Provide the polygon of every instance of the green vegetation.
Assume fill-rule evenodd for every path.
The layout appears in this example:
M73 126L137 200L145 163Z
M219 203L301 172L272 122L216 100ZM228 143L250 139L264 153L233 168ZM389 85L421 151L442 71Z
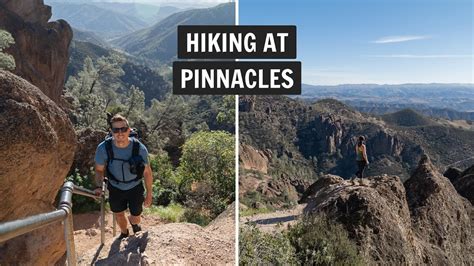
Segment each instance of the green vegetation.
M200 206L210 211L212 216L216 216L224 210L226 206L234 200L235 184L235 159L234 155L235 151L234 138L229 133L221 131L216 131L206 132L202 131L192 135L183 147L183 154L181 158L181 163L177 170L178 171L180 192L187 195L186 199L191 205Z
M8 48L13 44L15 43L14 39L10 33L4 30L0 29L0 70L14 70L16 66L15 63L14 57L2 51L7 48Z
M292 245L296 249L295 256L300 264L317 265L364 265L363 260L358 254L355 244L350 241L348 237L347 232L342 226L329 219L323 215L314 215L310 216L306 216L293 227L289 229L288 237Z
M239 253L240 265L298 265L295 256L295 250L286 235L281 233L269 234L260 231L255 226L251 226L240 229L239 245L240 249Z
M364 260L358 253L355 244L349 240L346 230L340 225L329 219L323 215L311 215L303 218L287 231L283 233L277 232L273 234L267 234L259 231L256 227L252 226L241 229L240 236L240 261L242 265L282 264L295 265L364 265Z
M145 208L144 210L144 214L157 214L160 218L169 222L179 222L184 221L184 217L185 209L182 205L174 203L171 204L167 206L153 206L149 208Z

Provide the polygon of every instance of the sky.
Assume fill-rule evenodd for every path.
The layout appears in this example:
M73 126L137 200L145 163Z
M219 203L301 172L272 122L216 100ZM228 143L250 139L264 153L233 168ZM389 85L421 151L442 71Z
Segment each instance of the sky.
M302 61L302 83L317 85L358 84L367 83L378 84L429 83L474 83L473 20L473 1L468 0L295 0L239 0L239 25L297 25L297 60Z

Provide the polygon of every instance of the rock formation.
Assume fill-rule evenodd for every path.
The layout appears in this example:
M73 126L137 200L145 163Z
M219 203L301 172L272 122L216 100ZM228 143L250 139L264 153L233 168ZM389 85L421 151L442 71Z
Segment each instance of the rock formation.
M103 141L108 132L99 130L95 130L88 128L77 132L77 146L73 165L71 170L77 169L79 173L83 176L90 175L91 171L95 164L94 157L95 159L95 152L98 144Z
M361 253L372 263L380 264L407 265L427 264L434 265L468 265L473 262L474 242L472 232L473 224L470 217L473 210L472 205L458 194L449 180L438 173L426 155L420 162L417 168L408 181L403 184L398 176L376 176L355 185L337 176L329 175L319 180L309 188L301 200L307 203L305 213L325 212L332 218L341 223L347 230L350 236L357 244Z
M4 132L0 137L0 159L0 200L2 207L0 214L0 222L9 221L40 213L54 210L56 206L53 205L58 191L61 186L73 160L76 140L74 130L65 113L52 101L37 88L25 80L8 72L0 71L0 126ZM62 257L65 251L63 230L59 223L41 229L0 244L0 262L7 264L19 264L35 262L37 264L52 264Z
M241 145L239 149L241 156L239 156L240 166L244 169L258 171L264 174L267 174L268 170L269 157L270 157L268 153L254 149L254 148L248 145Z
M36 86L54 102L59 103L62 93L65 80L66 68L69 60L68 49L72 36L72 30L66 21L61 20L52 22L48 22L51 16L51 7L43 4L43 0L24 0L20 1L12 0L0 0L0 27L11 33L16 43L5 51L10 54L15 58L16 68L14 73L24 78Z

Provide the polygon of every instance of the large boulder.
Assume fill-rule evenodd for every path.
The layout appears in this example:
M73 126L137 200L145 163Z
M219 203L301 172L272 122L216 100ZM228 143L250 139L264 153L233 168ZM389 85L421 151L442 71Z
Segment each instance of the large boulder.
M2 207L0 214L0 223L54 210L55 198L73 161L76 139L73 128L66 115L59 107L36 87L25 80L9 72L0 71L0 127L4 131L0 136L0 188L0 200ZM32 232L25 235L0 244L0 259L3 265L33 263L40 265L53 264L65 253L64 236L61 224L57 223Z
M70 43L72 39L72 30L68 23L63 20L48 22L51 16L51 7L44 5L43 0L0 0L0 28L6 30L11 33L16 43L5 51L11 54L15 59L16 67L14 73L24 78L36 86L51 99L59 104L62 93L65 80L66 68L69 60L68 49Z
M327 214L346 228L350 236L357 244L362 255L367 258L370 263L383 264L406 265L428 264L433 265L468 265L474 260L472 229L473 225L469 215L473 212L472 206L457 193L450 181L438 172L428 158L424 157L408 181L403 184L398 176L376 176L354 184L339 177L329 175L319 180L308 189L301 201L306 204L305 213L323 212Z

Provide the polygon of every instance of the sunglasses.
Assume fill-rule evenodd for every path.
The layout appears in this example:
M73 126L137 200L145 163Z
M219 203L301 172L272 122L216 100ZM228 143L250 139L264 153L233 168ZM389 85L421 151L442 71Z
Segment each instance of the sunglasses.
M128 127L122 127L120 128L112 128L112 132L114 133L125 132L128 130Z

